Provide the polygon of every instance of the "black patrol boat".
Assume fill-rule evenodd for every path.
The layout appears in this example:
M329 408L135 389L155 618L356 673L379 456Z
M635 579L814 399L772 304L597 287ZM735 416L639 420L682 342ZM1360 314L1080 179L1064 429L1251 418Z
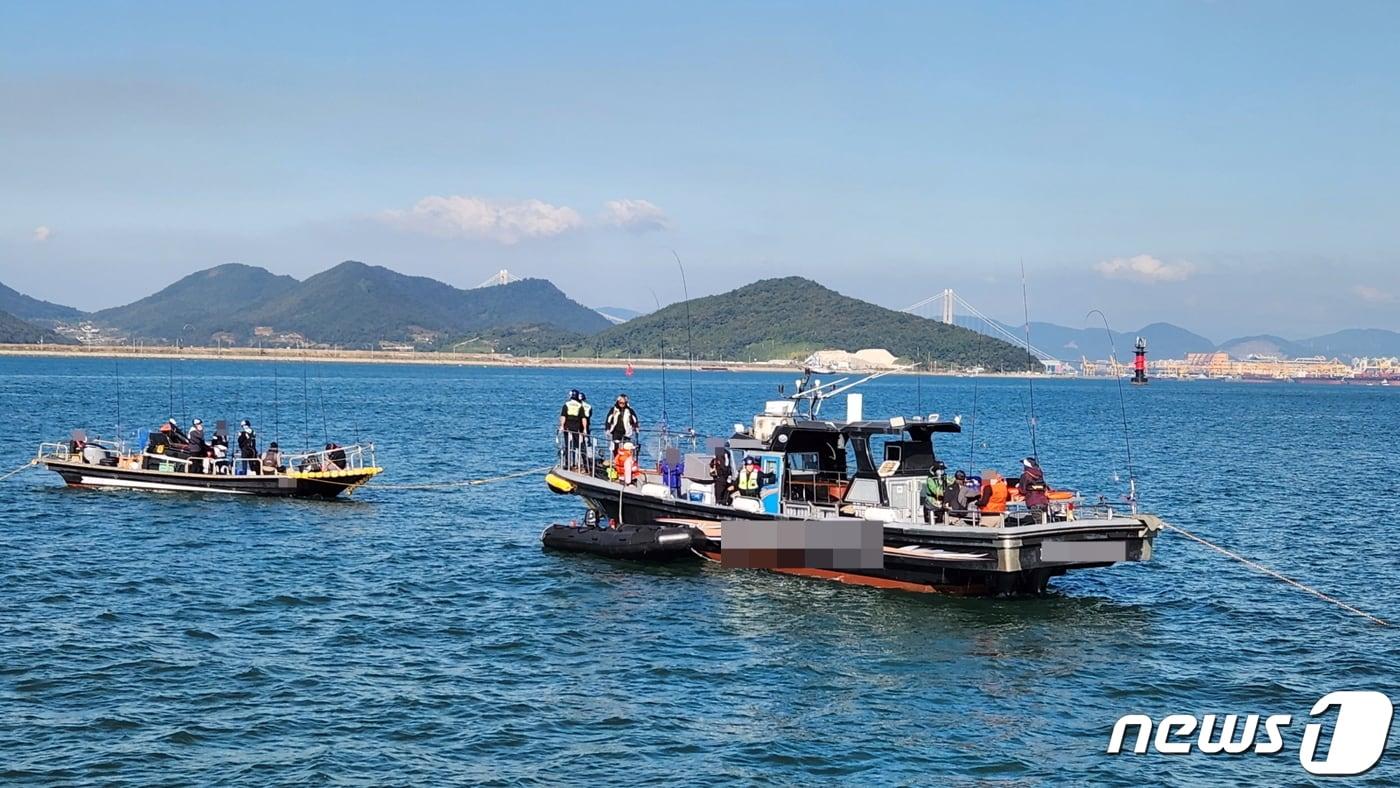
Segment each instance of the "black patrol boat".
M847 420L825 420L819 414L822 402L880 374L842 386L844 379L766 403L764 410L710 450L684 452L671 441L661 438L654 467L639 468L630 482L609 469L597 444L564 441L559 462L545 478L554 493L580 496L597 523L614 527L665 526L688 529L693 554L734 566L762 567L785 573L884 588L975 595L1037 594L1045 591L1051 579L1072 571L1150 560L1161 520L1137 510L1135 502L1088 504L1074 492L1056 491L1046 512L1031 512L1015 500L1004 515L981 517L976 511L944 523L926 523L919 493L930 469L941 465L933 445L936 434L961 432L961 419L941 420L938 415L874 420L861 419L861 396L849 394ZM758 462L760 482L754 496L717 497L709 470L714 456L739 469L746 460ZM876 539L857 561L855 542L846 542L847 552L810 548L839 540L842 533L851 539ZM785 545L770 536L797 533L797 541ZM773 549L754 550L760 541Z

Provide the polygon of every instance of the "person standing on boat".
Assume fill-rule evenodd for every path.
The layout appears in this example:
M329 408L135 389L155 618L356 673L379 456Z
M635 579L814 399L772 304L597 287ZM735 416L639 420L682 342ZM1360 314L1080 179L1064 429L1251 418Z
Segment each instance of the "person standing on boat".
M587 400L586 393L580 390L579 398L583 411L583 417L582 436L591 436L593 406ZM592 466L594 461L592 441L586 438L581 441L580 451L581 457L585 465Z
M710 460L709 473L713 483L715 504L722 506L727 506L731 505L734 487L731 482L732 472L726 453L721 451Z
M249 421L245 419L241 423L240 431L237 437L237 445L239 462L236 462L238 475L257 474L259 470L257 443L256 435Z
M1028 457L1022 460L1023 469L1017 487L1028 510L1037 516L1038 520L1045 521L1049 506L1048 487L1042 470L1034 457Z
M614 405L609 411L605 419L605 429L608 433L612 442L612 450L615 456L624 443L632 441L640 429L639 419L635 410L631 408L628 396L624 393L619 393Z
M204 459L209 453L209 446L204 436L203 421L197 418L193 420L186 442L189 455L189 473L204 473Z
M924 510L924 517L925 523L944 523L944 499L948 486L948 482L944 472L946 467L943 463L935 461L928 471L921 496Z
M582 466L581 453L584 441L584 408L580 392L575 389L569 392L568 398L561 409L559 419L559 428L562 438L562 446L564 454L564 465L571 470L577 470Z
M737 490L742 497L759 498L761 486L763 482L763 475L757 457L746 457L743 466L739 473L736 485Z
M996 470L986 470L983 474L983 479L978 504L980 516L980 524L985 527L1000 527L1004 522L1009 492L1006 480Z

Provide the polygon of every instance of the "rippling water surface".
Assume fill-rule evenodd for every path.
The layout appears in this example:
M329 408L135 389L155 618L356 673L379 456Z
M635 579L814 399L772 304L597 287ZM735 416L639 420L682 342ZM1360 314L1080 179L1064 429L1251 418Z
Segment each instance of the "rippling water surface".
M55 475L30 470L0 486L0 778L48 783L206 783L681 782L1050 783L1087 779L1120 783L1306 782L1296 751L1311 703L1333 689L1379 689L1400 700L1400 650L1394 635L1169 534L1160 537L1154 562L1062 577L1049 597L1021 600L966 600L861 589L762 573L687 565L657 568L540 551L539 530L580 513L576 499L552 496L537 476L448 491L363 490L352 501L319 503L64 489ZM251 420L285 446L361 437L378 442L384 484L483 477L548 464L559 403L570 386L587 390L601 412L622 388L652 425L664 409L660 373L427 367L0 358L0 472L26 461L38 443L79 425L104 434L157 424L169 415ZM1400 621L1395 435L1400 434L1400 389L1162 382L1126 394L1145 501L1164 517L1382 616ZM941 442L950 465L1009 469L1029 451L1023 381L882 379L866 388L866 413L977 413L975 432ZM1116 387L1107 381L1037 383L1040 453L1052 483L1121 496L1125 461ZM1128 713L1292 713L1286 752L1270 757L1103 755L1113 720ZM714 434L747 417L785 376L673 371L664 380L671 424L696 426ZM1363 780L1391 785L1400 775L1394 754Z

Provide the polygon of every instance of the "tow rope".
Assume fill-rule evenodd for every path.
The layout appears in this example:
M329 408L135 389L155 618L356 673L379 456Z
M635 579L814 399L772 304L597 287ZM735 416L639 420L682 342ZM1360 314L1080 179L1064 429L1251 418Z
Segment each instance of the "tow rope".
M1356 615L1367 619L1381 626L1390 626L1389 622L1341 601L1322 592L1205 539L1181 527L1163 521L1163 526L1189 539L1219 552L1224 555L1257 571L1274 578Z
M425 483L413 483L391 484L376 483L372 485L372 489L415 490L423 490L446 489L484 485L495 482L513 479L545 472L551 469L553 464L495 476L475 479Z
M7 479L37 464L37 460L30 460L22 465L0 476L0 481Z

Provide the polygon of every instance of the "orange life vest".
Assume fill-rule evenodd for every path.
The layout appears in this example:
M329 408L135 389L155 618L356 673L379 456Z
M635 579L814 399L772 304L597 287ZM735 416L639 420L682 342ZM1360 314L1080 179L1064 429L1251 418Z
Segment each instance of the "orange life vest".
M1008 499L1008 488L1004 479L998 479L984 484L984 489L990 491L986 497L987 503L979 510L985 514L998 514L1005 513Z
M622 447L619 451L614 461L614 465L618 478L625 483L630 482L635 472L634 456L632 451Z

